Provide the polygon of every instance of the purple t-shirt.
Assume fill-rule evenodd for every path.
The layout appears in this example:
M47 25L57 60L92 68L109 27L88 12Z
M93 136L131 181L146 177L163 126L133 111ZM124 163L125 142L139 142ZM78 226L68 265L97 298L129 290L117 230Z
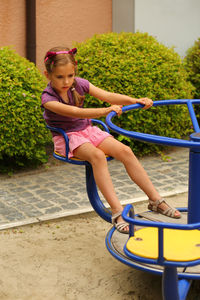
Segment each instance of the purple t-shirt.
M90 119L75 118L64 116L62 116L44 108L44 104L50 101L55 101L60 102L66 105L73 105L75 106L75 104L72 93L70 89L67 92L69 103L67 104L64 101L57 93L52 87L50 83L49 83L42 93L41 99L42 103L41 107L45 109L44 110L43 116L46 122L49 126L61 128L66 132L70 132L84 130L87 126L91 124L91 123ZM78 93L83 96L85 93L89 93L89 82L88 80L77 77L74 79L76 80L76 84L75 88ZM53 136L58 135L60 134L52 131ZM80 107L83 107L83 103L82 106Z

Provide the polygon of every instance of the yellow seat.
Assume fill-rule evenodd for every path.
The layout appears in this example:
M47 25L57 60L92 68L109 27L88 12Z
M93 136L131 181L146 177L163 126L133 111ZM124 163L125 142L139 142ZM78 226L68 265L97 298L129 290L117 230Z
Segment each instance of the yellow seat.
M69 158L72 160L83 161L81 159L74 157ZM55 154L61 157L65 158L66 156L59 154L61 153L55 152L54 151Z
M82 161L84 161L78 158L73 156L73 157L70 158L70 160ZM56 155L61 157L65 158L66 156L59 154L61 153L55 152L54 152ZM108 154L107 156L106 154L106 158L109 158Z
M164 244L163 248L164 258L169 261L191 261L195 260L200 259L200 230L185 230L167 229L163 229L163 236ZM128 240L127 245L128 250L135 255L146 258L154 259L158 259L158 228L147 227L149 228L143 228L137 231L135 231L135 235Z

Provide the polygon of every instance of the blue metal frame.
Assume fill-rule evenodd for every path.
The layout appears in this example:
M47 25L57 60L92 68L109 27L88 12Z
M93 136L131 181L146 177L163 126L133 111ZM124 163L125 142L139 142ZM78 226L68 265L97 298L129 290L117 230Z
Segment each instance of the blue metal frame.
M54 152L53 155L55 158L64 162L70 163L78 165L91 165L86 161L79 160L74 159L70 159L68 158L69 148L69 140L66 132L61 128L54 127L47 125L46 126L50 131L57 132L61 135L62 135L65 141L66 149L66 156L62 156ZM109 129L106 124L102 121L101 120L91 119L92 123L95 124L101 125L106 132L110 133ZM114 158L108 157L107 159L108 161L113 159Z
M109 128L119 134L142 141L172 146L185 147L190 149L189 170L189 185L188 208L188 224L184 225L169 223L165 223L142 221L134 219L134 214L132 210L132 206L126 206L122 215L125 220L130 223L130 236L134 236L134 225L156 227L158 228L159 250L159 256L157 260L144 258L134 255L127 250L126 245L124 247L124 253L132 260L136 262L151 264L158 264L164 266L163 277L163 299L168 300L185 300L191 283L191 279L200 279L200 274L195 275L193 274L186 274L182 276L185 278L178 280L177 267L185 267L200 264L200 260L198 260L187 262L178 262L166 261L163 256L163 228L182 229L191 230L196 228L200 229L200 192L199 188L200 152L200 129L194 110L193 105L200 104L200 99L179 99L177 100L163 100L154 102L153 106L172 105L179 105L186 104L188 108L193 126L195 132L190 137L190 141L179 139L141 133L133 131L128 131L113 124L111 120L116 114L115 112L111 112L106 118L106 122ZM111 246L111 240L114 229L113 232L110 231L106 238L106 244L108 249L112 255L121 261L127 264L127 259L121 257ZM123 112L129 111L144 106L138 104L122 107ZM147 267L141 266L141 269L147 271L151 270ZM129 210L131 214L131 217L126 216ZM159 273L159 271L154 271L154 273Z
M124 251L127 256L120 254L112 247L111 239L115 230L113 227L106 236L106 244L108 249L113 256L122 262L133 267L153 273L158 274L163 274L163 299L168 300L185 300L191 283L191 279L200 279L200 274L177 274L177 266L185 267L186 266L192 266L200 263L200 260L196 260L192 262L170 262L165 260L163 256L163 228L167 228L186 229L191 230L195 228L200 228L200 195L198 186L199 186L200 154L200 129L194 110L193 105L200 104L200 99L180 99L178 100L165 100L154 102L153 106L170 105L179 105L186 104L188 108L195 132L190 136L191 140L190 141L135 132L122 129L113 124L110 120L117 114L113 111L105 118L109 128L118 133L126 136L147 142L149 142L172 146L185 147L190 149L189 187L188 210L188 224L184 225L143 221L142 222L134 219L134 214L128 205L123 212L123 216L130 224L130 235L134 235L134 224L138 224L144 226L159 227L159 256L158 260L146 259L134 255L127 250L125 244ZM55 158L70 163L78 165L85 165L86 171L86 182L88 197L95 211L106 221L111 222L111 213L104 205L99 197L96 186L91 165L88 162L84 161L69 159L68 154L69 151L67 134L61 129L47 126L50 130L58 132L64 137L66 144L66 157L63 157L55 153L53 154ZM137 261L150 264L160 264L164 266L164 272L137 263ZM142 107L140 104L136 104L123 107L123 112ZM110 131L102 121L93 119L92 121L95 123L101 124L108 133ZM130 217L127 216L128 210L131 210ZM113 158L106 158L109 160ZM132 260L130 262L129 256ZM178 276L180 278L178 282Z
M132 131L129 131L121 128L112 123L111 119L115 116L116 116L116 112L111 112L106 118L106 122L109 128L119 134L132 138L147 142L155 143L159 144L189 148L194 148L199 150L200 146L199 142L193 141L188 141L180 139L160 136ZM200 104L200 99L191 100L187 99L182 99L184 100L167 100L155 101L153 105L154 107L168 105L178 105L187 104L195 132L199 132L200 131L197 119L195 115L194 110L192 104ZM130 105L122 107L122 111L125 112L143 107L141 104L133 104L135 105Z
M129 204L124 209L122 215L125 221L129 223L131 228L129 236L134 236L134 231L132 226L137 225L148 227L156 227L159 229L158 232L158 259L154 259L144 258L140 256L132 254L126 247L127 243L125 244L124 249L124 253L133 260L141 263L152 264L156 264L163 265L164 267L163 275L162 284L163 299L170 300L182 300L186 299L191 283L191 275L189 280L184 279L178 280L177 267L183 267L194 266L200 263L200 259L192 261L183 262L171 261L165 260L163 254L163 229L166 228L186 230L200 229L200 223L181 225L183 224L164 223L136 220L133 215L132 210L133 210L133 206Z
M111 223L111 211L105 207L105 206L100 198L98 193L96 184L93 173L92 167L89 162L80 160L73 159L69 159L68 157L69 149L69 140L67 135L63 129L59 128L52 127L48 125L46 126L49 130L57 132L63 136L65 141L66 147L66 156L62 156L54 152L53 155L55 158L65 162L77 165L85 165L86 177L86 185L87 193L89 200L91 204L94 209L98 214L101 217L106 221ZM104 130L109 133L110 132L106 124L100 120L93 119L91 120L93 124L97 124L103 126ZM107 161L109 161L113 159L112 157L107 157Z
M118 260L123 263L129 266L137 269L143 271L148 272L155 275L161 275L163 274L163 270L161 269L157 269L150 265L145 264L132 260L126 256L116 250L112 244L112 241L113 235L116 229L113 226L108 232L106 236L105 243L106 241L106 246L111 255ZM191 273L180 272L178 273L178 277L179 279L192 280L196 280L200 279L200 275L195 273L191 274Z
M124 220L130 224L131 230L129 236L134 236L134 234L133 225L137 225L147 227L155 227L159 229L158 232L158 238L159 250L158 259L153 259L145 258L135 255L131 253L127 250L126 245L124 247L124 252L126 255L134 260L145 263L150 264L154 264L165 265L171 267L182 267L193 266L199 264L200 264L200 259L194 261L180 262L168 261L164 259L163 254L163 229L166 228L173 229L186 230L190 230L199 229L200 227L200 221L199 223L187 224L180 224L155 222L136 219L131 216L130 218L128 215L131 210L132 210L133 206L129 204L124 208L122 215Z
M195 223L200 221L200 200L199 183L200 157L200 130L198 122L194 111L193 104L195 105L200 104L200 99L180 99L178 100L164 100L154 102L153 106L174 105L179 105L186 104L188 108L193 125L195 132L190 135L190 140L188 141L185 140L166 137L148 134L140 133L119 128L119 127L113 124L111 120L116 114L115 112L111 112L106 118L106 122L109 128L118 133L126 136L148 142L181 147L185 147L190 149L189 172L189 186L188 209L188 223ZM123 112L129 111L143 106L139 104L135 104L123 107Z

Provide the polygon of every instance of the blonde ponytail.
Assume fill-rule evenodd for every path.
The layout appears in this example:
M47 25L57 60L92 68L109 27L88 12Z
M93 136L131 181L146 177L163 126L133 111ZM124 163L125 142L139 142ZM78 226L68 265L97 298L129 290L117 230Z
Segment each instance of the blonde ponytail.
M71 88L71 90L75 104L75 105L79 107L82 106L83 102L85 98L85 96L81 96L76 90L75 88L76 84L76 80L74 80L74 82Z

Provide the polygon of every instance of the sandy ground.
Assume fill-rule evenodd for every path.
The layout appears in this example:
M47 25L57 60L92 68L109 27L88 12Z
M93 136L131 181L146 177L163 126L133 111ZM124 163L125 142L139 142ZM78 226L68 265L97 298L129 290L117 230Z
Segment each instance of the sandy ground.
M105 246L105 236L111 225L103 220L94 213L91 213L50 222L13 229L5 230L0 232L0 300L47 300L102 300L108 299L115 300L152 300L150 299L158 300L162 299L161 292L161 277L134 269L121 263L110 255ZM187 299L192 300L200 299L200 284L197 280L192 286ZM178 206L186 203L187 195L183 194L169 198L169 202L174 203ZM136 205L136 212L146 210L146 204Z

